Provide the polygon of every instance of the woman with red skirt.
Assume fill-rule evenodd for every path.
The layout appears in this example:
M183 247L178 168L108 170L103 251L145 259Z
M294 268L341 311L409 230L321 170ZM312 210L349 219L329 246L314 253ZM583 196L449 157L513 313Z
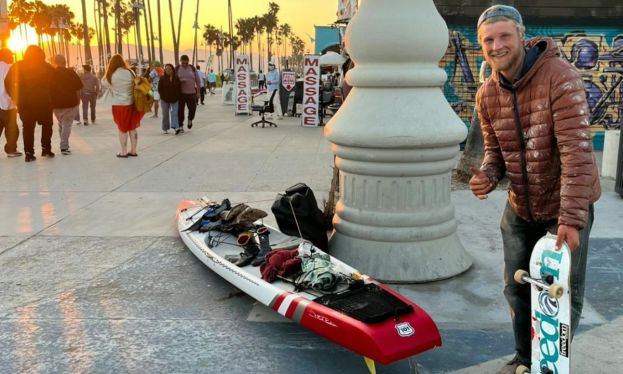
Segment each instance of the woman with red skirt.
M107 85L112 97L112 111L113 119L118 128L121 151L116 157L124 158L137 156L137 129L144 114L136 110L133 104L133 80L135 76L120 54L117 54L112 56L108 64L104 84ZM130 150L128 151L127 146L128 136L130 140Z

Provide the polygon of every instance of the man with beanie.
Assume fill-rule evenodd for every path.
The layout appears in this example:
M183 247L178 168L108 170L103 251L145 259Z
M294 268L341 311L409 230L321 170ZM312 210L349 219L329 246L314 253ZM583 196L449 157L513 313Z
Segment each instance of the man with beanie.
M530 284L517 284L512 277L517 269L528 269L531 252L537 240L549 232L557 236L557 249L565 242L571 250L571 336L576 331L582 310L589 236L593 221L593 204L601 194L598 173L593 152L588 117L589 112L583 82L573 67L560 57L559 50L552 39L540 37L525 41L525 30L520 13L513 6L495 5L484 11L478 21L478 39L485 59L492 68L492 74L479 89L476 98L476 107L480 120L484 140L485 156L480 168L472 167L471 190L479 199L486 199L488 193L495 189L499 180L507 175L510 181L507 204L502 216L501 226L504 254L504 293L510 307L515 340L516 356L497 373L512 374L519 365L531 366L531 327Z
M71 153L69 145L69 139L73 120L76 115L80 101L80 91L83 87L82 81L75 71L66 67L66 60L64 55L59 54L54 57L55 71L51 88L53 112L59 124L60 140L60 150L63 155L68 155Z

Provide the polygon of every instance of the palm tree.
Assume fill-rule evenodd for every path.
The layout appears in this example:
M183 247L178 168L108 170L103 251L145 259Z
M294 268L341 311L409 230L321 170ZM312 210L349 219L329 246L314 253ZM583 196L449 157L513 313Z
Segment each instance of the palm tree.
M115 49L116 53L121 54L122 52L122 38L121 17L122 5L121 0L115 0L114 10L115 22Z
M258 71L263 68L262 67L261 45L261 35L265 29L265 26L263 17L256 16L252 18L255 31L257 35L258 45Z
M157 0L157 4L158 26L158 34L159 50L159 54L160 60L163 64L164 62L163 54L162 41L162 36L161 19L160 0Z
M151 0L147 0L147 12L149 23L149 32L148 36L150 43L150 48L152 59L156 59L154 42L155 40L153 28L152 14L151 11Z
M299 73L301 73L303 68L303 61L305 49L305 42L299 37L293 34L290 39L292 50L292 59L294 70Z
M101 6L103 21L104 34L105 38L106 54L106 62L111 56L111 47L109 31L108 18L108 9L107 0L100 0L101 2Z
M285 23L280 26L280 34L282 35L283 39L284 50L282 55L285 60L286 69L288 66L287 53L288 47L287 49L287 44L290 39L290 36L292 32L291 26L287 23Z
M214 26L209 24L208 25L204 25L204 31L202 35L203 38L207 45L209 49L209 54L211 58L212 55L212 45L219 42L220 31Z
M273 32L277 27L278 23L278 19L277 14L280 8L278 4L271 2L269 4L269 11L263 16L265 24L267 35L267 53L268 61L272 61L272 52Z
M120 12L120 21L119 26L122 36L125 35L126 39L127 55L127 59L130 59L131 55L130 50L130 42L129 37L130 31L135 24L135 19L132 7L128 4L123 4L122 2Z
M147 47L148 60L151 62L153 59L151 46L152 46L153 41L150 37L149 17L147 14L147 10L143 1L138 0L136 1L140 4L140 8L143 12L143 18L145 29L146 49ZM140 15L140 11L139 9L139 13Z
M81 38L84 42L84 56L87 64L91 65L93 62L90 45L89 27L88 26L87 19L86 4L86 0L81 0L82 11L82 15L83 21L81 26L81 30L83 34Z
M38 37L38 44L43 48L43 35L48 34L51 32L49 28L51 21L51 16L48 10L49 7L40 0L36 0L33 4L32 15L30 19L29 24L36 32ZM48 43L48 48L51 48L51 44L52 43Z
M180 9L178 21L178 30L177 35L175 28L173 10L171 0L168 0L171 26L172 30L174 53L175 65L179 64L179 49L180 43L181 29L182 13L184 0L180 0Z
M20 36L24 41L26 33L26 25L30 23L33 15L33 10L34 4L29 2L26 0L14 0L11 4L8 9L9 22L16 27L19 26L20 30Z

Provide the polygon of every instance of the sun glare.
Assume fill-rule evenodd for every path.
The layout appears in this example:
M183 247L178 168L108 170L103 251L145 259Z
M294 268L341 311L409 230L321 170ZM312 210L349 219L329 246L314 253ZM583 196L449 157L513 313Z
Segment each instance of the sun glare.
M11 35L9 39L7 44L8 48L12 50L15 54L19 56L23 54L26 49L29 45L37 43L37 39L35 31L28 26L24 29L16 29L11 31Z
M8 48L15 52L20 52L24 50L25 50L28 45L28 41L19 36L20 35L12 34L8 41Z

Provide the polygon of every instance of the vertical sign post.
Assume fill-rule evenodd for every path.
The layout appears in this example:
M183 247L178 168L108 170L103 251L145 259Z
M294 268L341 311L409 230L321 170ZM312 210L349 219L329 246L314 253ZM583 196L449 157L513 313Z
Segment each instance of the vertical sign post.
M251 98L250 78L249 71L249 59L248 55L238 55L235 59L235 81L236 79L235 88L236 86L235 95L235 114L249 114L251 106L250 104Z
M303 112L301 116L302 126L313 127L318 126L318 110L320 86L320 71L319 56L315 55L304 55L304 84L303 107Z

